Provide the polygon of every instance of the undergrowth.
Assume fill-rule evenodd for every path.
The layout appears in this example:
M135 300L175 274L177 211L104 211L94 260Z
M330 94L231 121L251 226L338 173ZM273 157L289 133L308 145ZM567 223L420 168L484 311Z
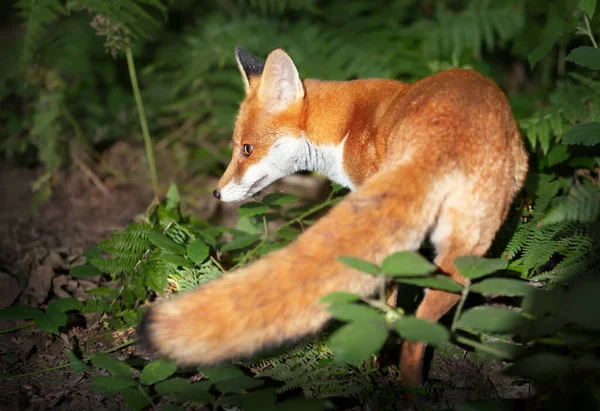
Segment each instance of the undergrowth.
M7 158L22 159L33 145L35 161L45 165L47 172L34 188L49 195L52 174L66 164L76 142L90 146L115 139L124 130L136 130L134 104L147 108L151 123L141 128L160 137L164 146L183 146L190 155L183 165L198 173L218 175L229 156L225 141L243 91L233 57L233 47L242 41L248 50L264 50L283 45L293 56L303 75L335 80L374 76L413 80L451 66L473 67L495 78L505 88L512 86L497 74L506 72L505 56L515 68L526 72L533 87L512 94L511 102L532 159L528 178L487 258L464 256L454 261L467 282L463 286L435 273L435 267L419 253L393 253L379 266L343 255L341 262L387 281L460 293L462 299L449 326L416 319L412 313L386 306L381 298L367 299L340 292L326 297L331 314L343 324L317 337L254 360L211 369L179 369L167 359L131 364L104 353L85 353L74 346L64 367L92 375L90 387L108 396L119 396L130 409L186 409L198 404L224 410L236 405L246 410L325 409L341 402L371 409L397 409L410 403L409 390L402 387L396 367L376 363L391 339L427 341L430 346L458 346L505 365L502 373L513 378L515 384L534 383L537 392L529 398L502 400L500 406L513 407L518 402L537 409L568 409L576 397L584 409L598 409L600 313L600 181L600 54L595 37L596 1L556 2L471 0L462 2L372 1L248 1L204 3L121 0L113 2L91 1L21 0L16 4L26 30L16 68L0 78L0 99L18 101L21 112L0 111L4 135L0 149ZM143 217L85 252L86 264L71 269L71 277L102 277L107 285L87 291L89 299L59 299L42 309L11 306L0 311L1 317L26 321L59 337L65 330L68 311L100 316L103 329L110 331L134 329L151 301L194 289L289 243L346 194L336 186L323 204L305 204L293 195L276 193L240 207L236 228L214 225L186 213L177 186L171 185L162 201L155 201ZM127 81L118 80L114 57L104 54L97 33L117 60L122 50L142 57L142 88L134 100ZM456 409L497 409L498 399L456 404ZM78 59L65 59L57 50L68 44ZM484 296L484 305L469 305L469 296ZM168 24L169 18L187 23L176 29ZM108 94L100 91L104 83L112 84Z

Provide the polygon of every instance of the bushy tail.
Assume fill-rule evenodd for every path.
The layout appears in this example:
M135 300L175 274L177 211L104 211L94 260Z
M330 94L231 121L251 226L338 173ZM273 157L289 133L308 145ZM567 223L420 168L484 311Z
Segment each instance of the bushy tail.
M385 256L394 251L417 249L435 218L443 194L431 187L431 180L406 165L375 175L357 191L348 195L340 204L286 248L273 252L247 267L225 275L221 278L151 309L144 321L142 338L160 353L176 360L183 365L207 366L242 358L248 358L267 348L273 348L287 342L291 342L320 331L330 318L319 299L332 291L345 291L367 296L376 292L378 282L375 278L349 268L338 261L337 257L344 255L359 257L380 264Z

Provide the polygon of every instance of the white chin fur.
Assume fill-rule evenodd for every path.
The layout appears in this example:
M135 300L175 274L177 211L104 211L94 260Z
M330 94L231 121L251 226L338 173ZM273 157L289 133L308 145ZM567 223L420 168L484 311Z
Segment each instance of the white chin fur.
M222 202L238 202L249 198L273 182L283 177L302 170L313 170L321 173L338 183L353 190L354 186L345 172L343 165L343 150L345 139L337 146L320 146L311 144L304 136L294 137L280 137L262 160L250 167L240 181L232 180L221 189L220 198Z

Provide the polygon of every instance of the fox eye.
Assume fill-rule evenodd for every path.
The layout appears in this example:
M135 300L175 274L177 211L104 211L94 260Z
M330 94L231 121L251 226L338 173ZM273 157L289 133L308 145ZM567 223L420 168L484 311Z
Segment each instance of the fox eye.
M246 156L250 156L252 154L254 147L253 145L248 144L244 144L243 147L243 151Z

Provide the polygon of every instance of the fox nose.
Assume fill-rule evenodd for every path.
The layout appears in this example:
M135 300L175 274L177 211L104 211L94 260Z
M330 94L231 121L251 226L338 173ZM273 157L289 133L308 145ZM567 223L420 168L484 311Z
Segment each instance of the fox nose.
M221 195L221 193L217 190L215 189L213 192L213 196L218 199L220 199Z

